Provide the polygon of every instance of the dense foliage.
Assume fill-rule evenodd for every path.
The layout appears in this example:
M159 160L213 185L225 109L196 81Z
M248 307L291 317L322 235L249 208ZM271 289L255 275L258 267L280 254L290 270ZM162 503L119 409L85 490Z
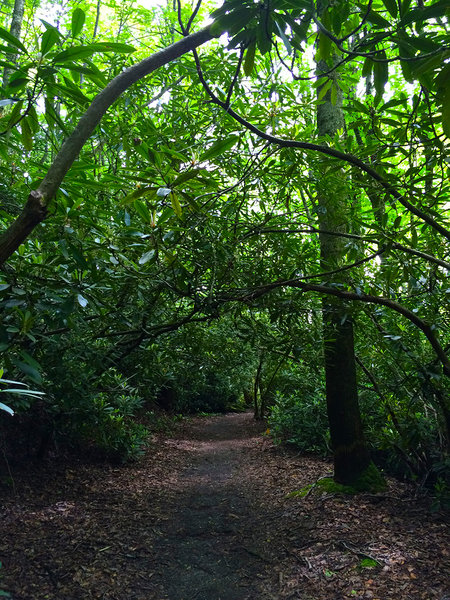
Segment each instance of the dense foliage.
M40 423L31 452L46 453L56 440L82 441L124 458L139 456L156 407L172 412L221 411L252 403L258 416L270 409L270 427L276 440L293 443L303 450L329 452L322 352L321 296L337 297L354 325L360 402L368 443L378 462L396 473L443 482L448 458L449 393L449 169L446 160L450 130L450 52L447 2L373 1L366 6L356 2L324 2L320 8L308 1L275 0L270 3L229 0L214 13L213 34L229 33L139 79L111 107L74 160L55 196L46 199L44 223L36 227L4 264L0 276L0 363L7 379L24 383L45 396L4 393L4 405L16 411L23 439L30 435L24 424L28 418ZM149 9L132 2L25 2L19 30L13 29L12 14L20 3L9 0L1 8L2 96L0 102L0 224L5 231L20 213L31 190L38 189L57 153L97 93L127 67L178 40L216 8L207 3L192 8L188 2ZM321 261L323 195L346 198L346 225L328 233L340 238L340 278ZM317 105L341 103L346 118L335 137L317 137ZM4 440L13 427L10 415L0 415Z

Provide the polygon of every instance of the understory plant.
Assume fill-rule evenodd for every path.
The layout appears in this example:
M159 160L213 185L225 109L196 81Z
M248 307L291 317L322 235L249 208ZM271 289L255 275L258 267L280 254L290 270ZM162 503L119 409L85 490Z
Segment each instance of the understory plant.
M277 391L268 421L271 435L276 444L284 443L294 446L303 452L327 453L329 449L326 407L324 398L320 394L302 397L301 392L285 396Z

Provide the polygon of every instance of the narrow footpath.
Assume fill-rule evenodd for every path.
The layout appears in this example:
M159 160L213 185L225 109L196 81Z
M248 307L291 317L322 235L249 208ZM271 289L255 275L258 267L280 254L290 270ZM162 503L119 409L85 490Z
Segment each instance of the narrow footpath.
M156 436L145 458L135 465L118 467L58 461L12 475L14 480L0 489L0 596L16 600L219 600L344 600L354 598L378 600L449 600L448 580L450 537L444 514L430 511L428 499L414 496L415 490L392 480L386 493L375 495L365 494L352 498L323 493L314 487L305 496L292 494L331 472L330 462L314 457L306 457L274 447L248 413L192 419L180 425L173 436Z

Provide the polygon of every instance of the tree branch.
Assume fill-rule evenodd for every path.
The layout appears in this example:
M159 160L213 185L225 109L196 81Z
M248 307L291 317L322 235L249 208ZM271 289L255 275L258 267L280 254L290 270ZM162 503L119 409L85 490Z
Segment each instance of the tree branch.
M56 193L62 181L84 145L111 105L132 85L147 75L178 58L215 37L211 30L211 25L203 29L184 38L123 71L117 76L95 97L70 136L66 139L37 190L32 191L22 213L14 223L0 236L0 265L4 263L26 238L36 225L46 218L48 204ZM41 210L36 212L36 201L40 204Z
M272 290L284 287L296 288L306 292L314 291L322 294L331 295L349 301L356 301L386 306L405 317L423 332L443 366L443 371L446 376L450 377L450 360L440 343L431 325L419 317L413 312L395 301L388 298L344 290L340 288L303 282L296 279L281 280L265 285L259 287L251 291L245 290L235 290L226 295L226 300L234 300L248 302L264 295Z
M287 147L305 150L311 150L341 160L358 168L366 173L380 184L383 189L409 211L428 224L450 241L450 230L440 224L429 215L409 202L404 195L397 191L391 183L380 175L374 168L355 156L324 145L276 137L261 130L243 118L223 102L206 85L205 89L210 96L213 103L220 106L234 119L250 131L259 137L282 148ZM202 76L201 81L205 81Z

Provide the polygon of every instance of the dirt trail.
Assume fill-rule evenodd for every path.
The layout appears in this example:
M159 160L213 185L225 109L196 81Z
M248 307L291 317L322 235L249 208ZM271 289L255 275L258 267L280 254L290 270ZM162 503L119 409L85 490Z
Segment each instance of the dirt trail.
M450 535L442 514L429 512L426 503L417 501L409 488L391 480L388 493L350 498L320 493L315 487L306 497L288 497L287 493L297 490L330 472L330 463L313 457L298 456L273 447L249 413L194 419L180 427L174 437L157 436L145 459L135 466L119 467L53 461L40 468L14 474L14 484L0 489L0 588L14 600L345 600L355 598L374 600L445 600L449 559Z
M250 502L257 490L242 486L242 475L246 468L245 454L249 445L249 435L245 425L248 420L247 415L234 415L201 422L190 429L189 435L192 442L190 464L181 474L177 482L178 492L168 506L169 516L154 549L165 568L161 575L163 596L171 599L226 600L242 600L252 597L252 584L267 568L267 561L261 556L257 541L257 527Z

